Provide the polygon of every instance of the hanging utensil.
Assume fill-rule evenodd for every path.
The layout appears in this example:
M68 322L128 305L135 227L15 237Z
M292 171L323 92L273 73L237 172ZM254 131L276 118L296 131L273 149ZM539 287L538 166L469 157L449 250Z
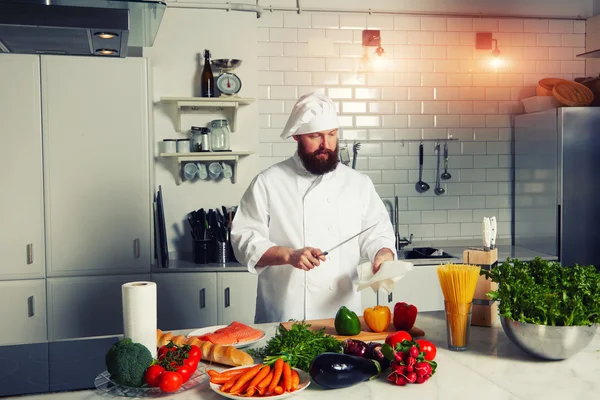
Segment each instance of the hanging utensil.
M444 171L441 176L441 177L443 180L447 180L451 178L451 174L447 172L448 168L448 147L446 142L444 145Z
M353 148L353 154L352 165L352 169L355 169L356 165L358 151L360 150L361 144L359 141L358 143L354 143Z
M440 144L436 142L435 151L437 161L436 174L435 182L436 181L434 192L437 195L441 195L445 193L445 189L441 187L440 176Z
M350 157L347 144L343 144L341 148L340 146L339 153L339 161L346 166L350 164Z
M416 184L415 187L417 192L422 193L423 193L429 190L430 186L422 180L423 158L424 158L423 153L423 144L421 143L419 147L419 180Z

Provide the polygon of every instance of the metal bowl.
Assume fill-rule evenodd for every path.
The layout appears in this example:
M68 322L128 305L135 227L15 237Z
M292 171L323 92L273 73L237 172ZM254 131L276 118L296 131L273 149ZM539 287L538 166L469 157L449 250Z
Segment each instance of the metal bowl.
M517 322L501 316L501 323L504 330L509 339L524 351L539 358L550 360L563 360L577 353L585 348L593 339L597 330L597 324L590 326L555 326L541 325Z
M238 67L242 64L242 60L236 59L214 59L213 58L212 63L215 67L222 69L234 69Z

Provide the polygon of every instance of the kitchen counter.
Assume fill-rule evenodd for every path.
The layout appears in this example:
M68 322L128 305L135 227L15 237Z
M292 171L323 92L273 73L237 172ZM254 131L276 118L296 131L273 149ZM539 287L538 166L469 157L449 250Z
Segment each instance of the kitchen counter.
M325 400L342 398L349 400L399 398L403 396L425 400L429 399L466 400L539 400L577 400L597 397L600 390L600 332L596 333L595 338L586 349L566 360L553 362L535 359L519 350L505 335L499 321L492 328L472 327L469 350L462 352L447 351L445 322L443 312L420 313L416 324L426 332L426 338L439 346L436 361L438 365L436 374L428 381L421 385L415 384L399 387L386 382L387 373L374 380L343 389L333 390L323 390L313 383L304 391L294 396L296 400L321 399ZM23 400L106 400L107 397L90 390L18 397ZM221 400L225 398L211 391L207 381L194 389L183 393L164 397L179 400ZM274 334L277 324L258 325L270 336ZM262 340L257 346L265 345ZM188 330L179 333L187 334Z
M151 272L156 273L198 272L244 272L248 269L235 261L224 265L216 263L202 265L187 261L179 260L170 260L170 265L168 268L152 267ZM507 257L514 258L524 261L531 260L537 256L545 260L558 260L557 256L554 256L516 246L506 245L498 245L498 255L499 261L505 261ZM463 251L470 246L430 246L441 249L446 252L455 257L454 258L436 259L408 260L416 266L433 265L438 265L442 263L453 262L459 263L462 262ZM408 247L404 250L409 250L413 247Z

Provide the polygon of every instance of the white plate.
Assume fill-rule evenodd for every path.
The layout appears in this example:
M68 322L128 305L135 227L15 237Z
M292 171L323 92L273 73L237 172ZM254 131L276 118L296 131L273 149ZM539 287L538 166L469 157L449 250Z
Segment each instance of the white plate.
M212 333L218 329L227 327L229 325L219 325L203 328L197 329L189 333L187 336L189 338L193 336L201 336L207 334ZM259 329L256 329L262 332L262 336L256 339L249 341L242 342L230 345L236 348L244 348L249 346L262 340L265 336L265 332Z
M297 368L292 369L299 373L300 381L297 391L296 389L294 392L286 392L280 395L266 396L259 396L260 398L275 399L283 399L294 395L302 391L308 387L311 381L309 374ZM246 400L250 397L246 396L236 395L219 391L222 384L215 384L209 381L210 388L215 392L225 397L236 400ZM240 367L231 368L224 371L234 370L242 368L246 368L249 366L242 366Z

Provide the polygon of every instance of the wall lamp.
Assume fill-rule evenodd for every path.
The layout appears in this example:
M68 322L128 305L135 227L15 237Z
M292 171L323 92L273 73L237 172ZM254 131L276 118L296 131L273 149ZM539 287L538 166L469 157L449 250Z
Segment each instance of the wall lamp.
M491 63L494 68L497 68L502 65L502 61L500 58L500 52L498 48L498 44L497 39L494 39L491 32L476 32L476 49L481 50L492 50L491 54L493 58L492 57Z
M377 47L375 52L378 56L382 56L385 52L381 45L381 41L380 30L363 30L362 35L362 45L364 48L369 47Z

